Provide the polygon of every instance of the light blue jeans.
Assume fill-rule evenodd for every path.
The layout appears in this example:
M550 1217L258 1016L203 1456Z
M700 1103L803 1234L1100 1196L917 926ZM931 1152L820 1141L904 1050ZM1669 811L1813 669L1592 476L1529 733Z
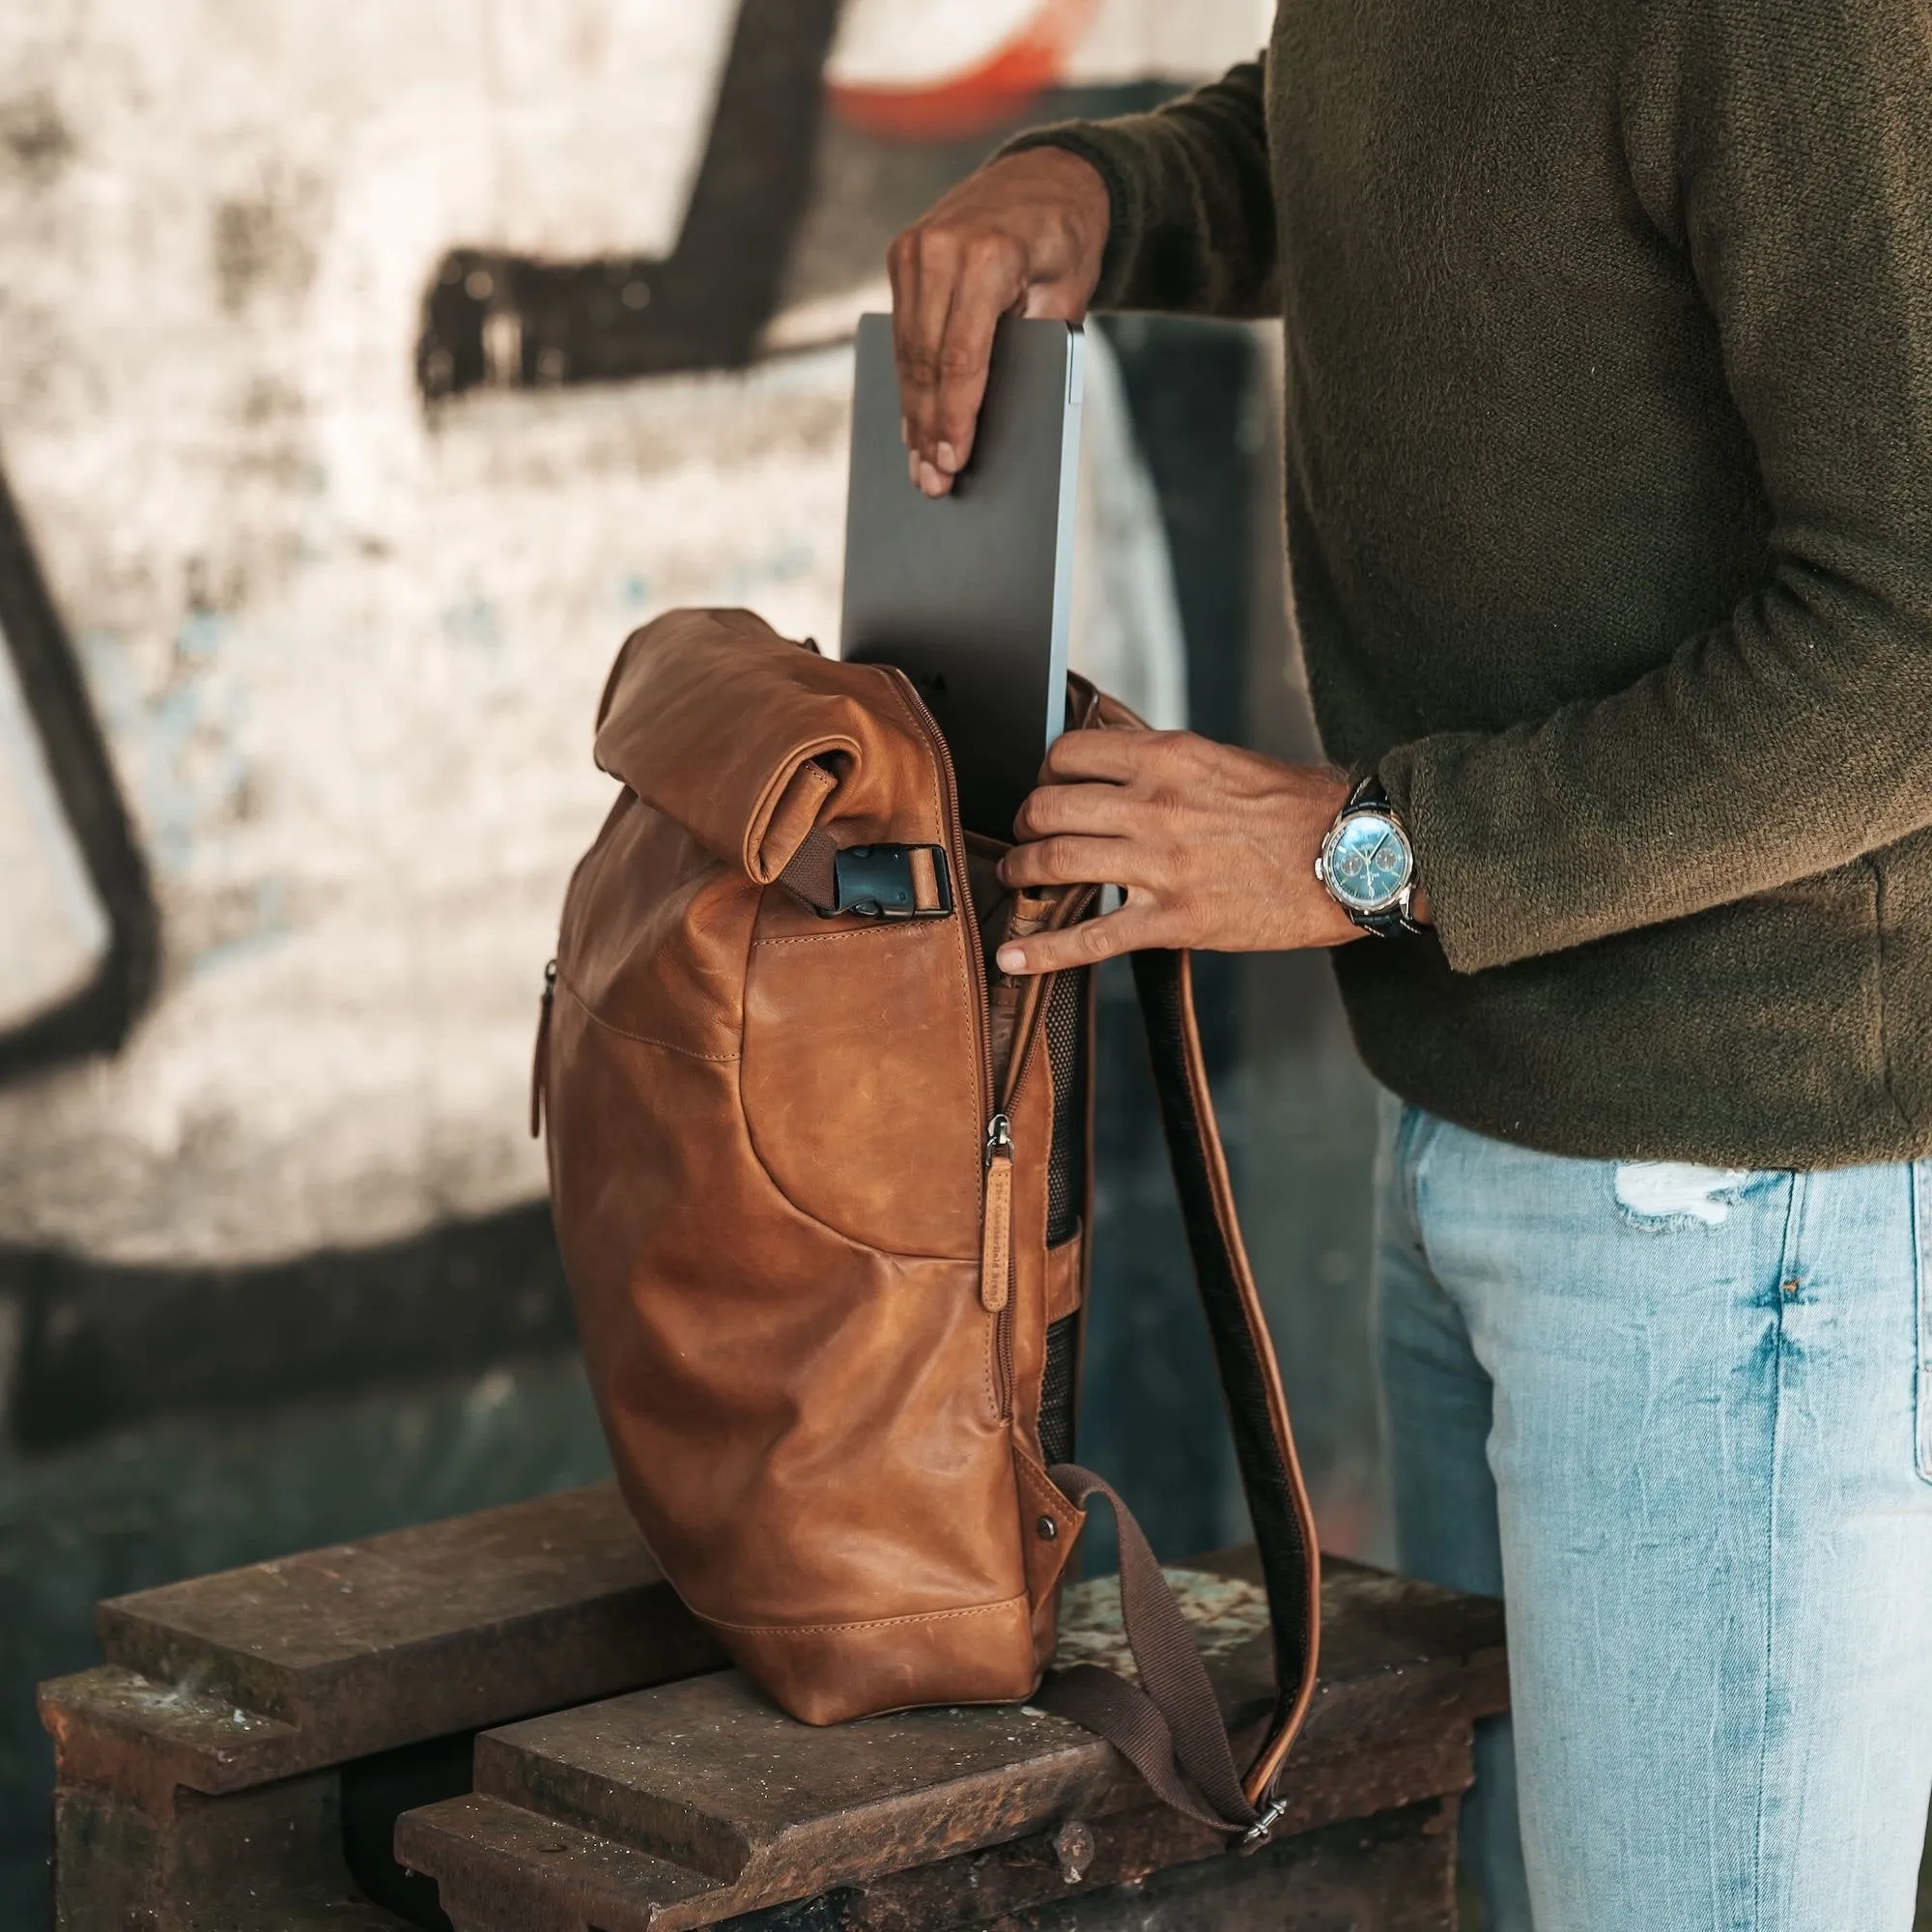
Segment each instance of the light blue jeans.
M1402 1567L1428 1579L1506 1599L1514 1716L1478 1738L1478 1784L1464 1813L1463 1847L1500 1932L1910 1932L1932 1770L1932 1162L1806 1173L1749 1173L1558 1158L1498 1143L1386 1099L1378 1187L1378 1342Z

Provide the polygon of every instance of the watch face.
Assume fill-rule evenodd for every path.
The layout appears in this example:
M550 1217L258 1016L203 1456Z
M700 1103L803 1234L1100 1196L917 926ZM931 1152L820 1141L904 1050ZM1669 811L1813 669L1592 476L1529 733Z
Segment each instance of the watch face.
M1410 880L1414 860L1405 832L1390 817L1372 810L1346 815L1330 833L1323 851L1324 876L1333 895L1349 909L1368 913L1378 912L1394 905Z

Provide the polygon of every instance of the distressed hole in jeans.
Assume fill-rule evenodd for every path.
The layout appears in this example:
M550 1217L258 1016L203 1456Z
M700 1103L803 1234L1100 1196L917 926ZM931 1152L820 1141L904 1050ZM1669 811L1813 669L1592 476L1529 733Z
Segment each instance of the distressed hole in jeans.
M1715 1228L1724 1223L1736 1193L1751 1179L1749 1170L1719 1169L1680 1162L1634 1162L1616 1166L1614 1183L1616 1198L1627 1218L1641 1227L1661 1229L1693 1223Z

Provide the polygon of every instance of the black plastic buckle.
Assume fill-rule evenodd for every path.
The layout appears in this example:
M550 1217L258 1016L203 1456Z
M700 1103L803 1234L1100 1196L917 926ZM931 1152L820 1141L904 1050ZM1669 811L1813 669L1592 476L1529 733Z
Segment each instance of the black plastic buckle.
M835 903L824 916L851 915L890 920L947 917L953 909L946 853L944 847L881 844L840 848L835 860ZM930 853L939 903L926 909L917 906L911 857L915 850Z

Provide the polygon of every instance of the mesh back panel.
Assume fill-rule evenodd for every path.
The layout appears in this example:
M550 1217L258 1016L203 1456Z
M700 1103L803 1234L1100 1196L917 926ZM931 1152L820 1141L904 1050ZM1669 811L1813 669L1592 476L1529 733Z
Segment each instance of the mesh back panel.
M1086 1185L1087 1058L1086 1004L1091 968L1060 973L1050 995L1044 1025L1054 1082L1054 1114L1048 1174L1047 1242L1055 1246L1078 1232Z
M1063 972L1053 983L1044 1022L1054 1088L1054 1114L1048 1172L1047 1241L1056 1246L1079 1233L1087 1178L1087 1122L1088 1039L1086 1018L1090 970ZM1076 1380L1079 1350L1079 1318L1076 1313L1052 1323L1047 1330L1040 1407L1040 1438L1047 1464L1072 1461L1075 1444Z
M1074 1459L1075 1380L1078 1352L1078 1315L1068 1315L1047 1328L1039 1425L1040 1442L1047 1466Z

